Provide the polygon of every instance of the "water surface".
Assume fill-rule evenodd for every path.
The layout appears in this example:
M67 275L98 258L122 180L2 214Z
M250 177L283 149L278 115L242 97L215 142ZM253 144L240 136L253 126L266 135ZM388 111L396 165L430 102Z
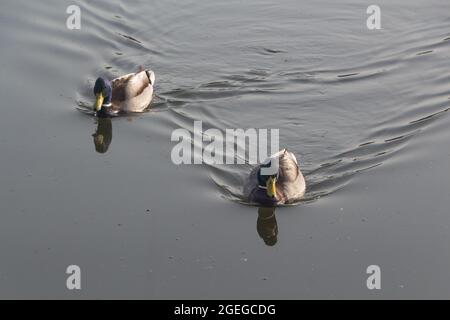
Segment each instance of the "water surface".
M378 1L382 11L382 30L367 30L365 1L189 1L78 1L82 14L81 30L66 29L66 9L73 1L5 1L0 16L2 113L0 117L0 298L340 298L449 298L450 242L448 204L450 186L449 165L450 31L449 2L445 0L419 1ZM202 120L204 128L279 128L281 145L297 155L308 185L305 201L297 205L269 210L241 204L241 186L251 166L174 165L170 159L172 131L180 127L192 131L194 120ZM98 75L111 78L136 70L141 64L156 72L156 96L150 111L136 116L100 120L80 112L76 108L92 104L92 85ZM82 290L76 293L65 289L65 268L72 263L82 267ZM366 290L366 268L375 263L382 269L382 291Z

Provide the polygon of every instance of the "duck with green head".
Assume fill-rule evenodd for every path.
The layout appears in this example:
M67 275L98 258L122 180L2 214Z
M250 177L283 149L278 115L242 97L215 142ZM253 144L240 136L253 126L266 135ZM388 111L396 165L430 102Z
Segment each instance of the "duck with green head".
M306 188L305 180L301 172L295 155L284 149L270 157L260 165L256 166L252 171L244 187L244 194L248 201L266 206L273 206L287 204L295 202L303 198ZM269 167L271 172L268 172Z
M114 115L119 113L142 112L149 106L153 96L153 88L155 81L155 75L153 71L149 70L143 70L136 73L132 73L110 80L100 77L96 80L93 91L96 99L93 108L98 116L102 116Z

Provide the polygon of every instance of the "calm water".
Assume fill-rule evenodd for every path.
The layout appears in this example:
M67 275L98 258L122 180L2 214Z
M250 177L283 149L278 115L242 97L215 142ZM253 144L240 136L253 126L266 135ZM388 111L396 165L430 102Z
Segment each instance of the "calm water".
M382 30L371 31L366 28L366 1L235 1L75 1L81 8L81 30L66 29L66 9L74 1L3 1L0 16L0 92L2 109L0 119L0 298L394 298L450 298L450 213L450 128L447 110L450 106L450 2L446 0L408 0L378 1L382 14ZM298 205L268 210L240 204L241 186L251 166L174 165L170 159L172 131L180 127L192 131L194 120L202 120L204 128L280 128L280 145L297 154L308 185L306 200ZM149 113L100 121L76 109L92 103L91 87L97 76L113 77L136 70L140 64L156 71L156 96ZM82 291L67 291L65 268L72 263L82 268ZM366 287L366 267L372 264L381 266L382 290L369 291ZM95 146L93 133L105 136L104 145Z

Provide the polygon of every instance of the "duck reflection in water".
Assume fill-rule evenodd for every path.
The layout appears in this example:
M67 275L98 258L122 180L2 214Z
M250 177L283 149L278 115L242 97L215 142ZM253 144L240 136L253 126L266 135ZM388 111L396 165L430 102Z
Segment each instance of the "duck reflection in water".
M275 207L261 207L258 209L257 230L258 234L263 240L267 246L273 246L277 243L278 229L277 223L275 215Z
M97 117L97 128L96 132L92 135L95 147L95 150L99 153L106 153L108 150L112 140L112 123L111 118L103 117Z

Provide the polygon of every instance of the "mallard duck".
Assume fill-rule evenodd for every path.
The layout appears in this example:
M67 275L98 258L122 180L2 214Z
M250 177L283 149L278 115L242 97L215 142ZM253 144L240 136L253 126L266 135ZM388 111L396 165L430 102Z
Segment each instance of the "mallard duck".
M257 203L267 206L273 206L291 203L299 200L304 196L306 187L305 180L299 168L297 160L294 154L284 149L269 157L261 164L255 167L250 174L249 178L244 188L244 193L250 202ZM273 161L277 159L279 161Z
M136 73L132 73L116 78L111 81L101 77L96 80L94 87L94 93L96 97L96 100L93 108L97 115L108 115L120 113L135 112L143 112L149 105L153 96L153 86L155 83L155 75L153 71L149 70L142 70Z

